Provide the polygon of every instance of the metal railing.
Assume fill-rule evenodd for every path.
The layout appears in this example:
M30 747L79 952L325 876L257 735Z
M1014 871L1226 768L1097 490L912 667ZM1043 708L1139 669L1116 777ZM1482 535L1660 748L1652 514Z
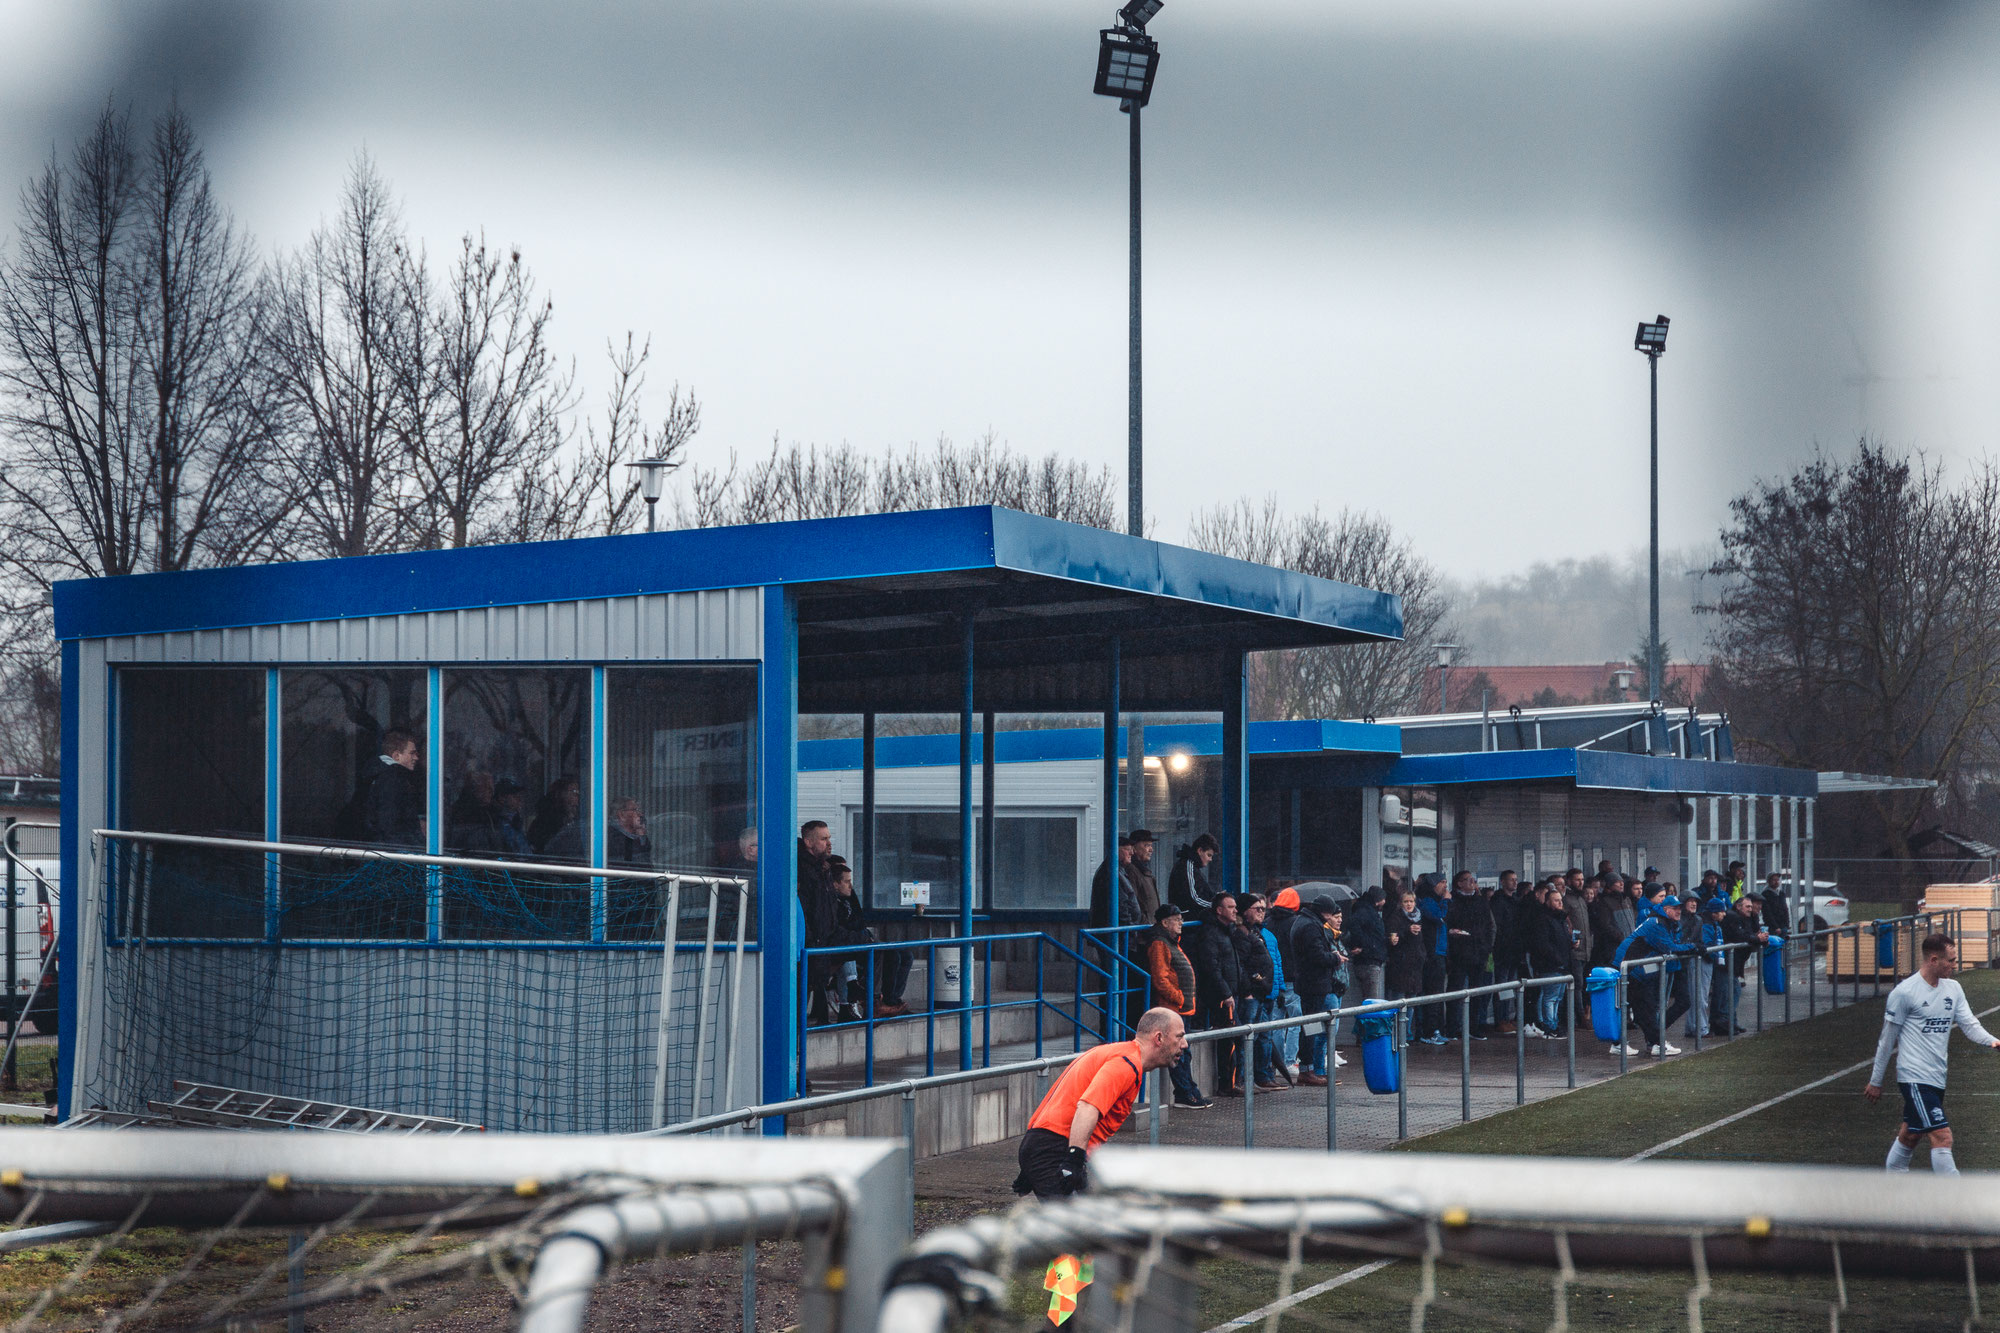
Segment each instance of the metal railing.
M867 1007L860 1018L800 1026L799 1069L810 1084L809 1039L813 1033L863 1032L862 1087L875 1085L878 1029L922 1023L925 1029L924 1076L936 1075L938 1021L963 1021L966 1008L979 1015L978 1061L974 1065L972 1045L960 1038L959 1069L993 1067L993 1014L1032 1009L1035 1058L1045 1056L1048 1036L1044 1020L1051 1015L1068 1024L1072 1051L1129 1034L1128 1008L1151 1006L1152 980L1144 967L1127 956L1118 939L1151 926L1088 929L1079 933L1100 957L1095 961L1046 932L1027 931L842 945L811 946L800 953L799 994L808 1001L813 997L813 968L856 961ZM881 954L923 954L926 960L923 1006L898 1015L875 1012ZM1034 991L1017 999L994 998L994 945L1024 944L1033 949ZM971 996L973 977L960 975L957 1001L938 999L939 951L979 954L977 998ZM1051 973L1067 973L1072 986L1065 999L1054 998L1048 988Z

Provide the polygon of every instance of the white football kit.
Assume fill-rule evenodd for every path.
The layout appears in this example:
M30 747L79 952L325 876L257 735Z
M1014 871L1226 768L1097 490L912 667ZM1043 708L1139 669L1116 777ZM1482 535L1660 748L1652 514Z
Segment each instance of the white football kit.
M1954 1024L1963 1029L1969 1039L1982 1046L1992 1046L1996 1039L1981 1025L1957 980L1944 977L1933 987L1918 973L1897 984L1886 1002L1883 1028L1869 1082L1882 1087L1892 1053L1895 1057L1898 1083L1944 1088L1946 1081L1949 1035Z

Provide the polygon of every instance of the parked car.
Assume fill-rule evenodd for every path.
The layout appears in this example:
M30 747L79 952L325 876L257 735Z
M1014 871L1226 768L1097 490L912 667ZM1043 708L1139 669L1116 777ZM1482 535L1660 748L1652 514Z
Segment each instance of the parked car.
M10 993L1 985L0 989L0 1024L10 1027L25 1010L25 1019L44 1035L55 1035L58 1025L58 989L54 953L56 944L59 862L25 857L17 865L14 917L14 985ZM4 931L4 906L0 906L0 931Z
M1826 930L1846 926L1850 920L1850 901L1840 890L1838 882L1814 880L1812 886L1812 910L1811 929ZM1789 901L1793 888L1790 878L1781 881L1780 887Z

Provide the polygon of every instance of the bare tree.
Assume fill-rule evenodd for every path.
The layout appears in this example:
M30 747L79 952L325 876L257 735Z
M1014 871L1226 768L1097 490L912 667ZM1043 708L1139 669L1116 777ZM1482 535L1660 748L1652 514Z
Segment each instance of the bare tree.
M873 458L848 443L832 447L772 444L770 454L746 466L732 453L725 469L687 468L675 496L676 526L699 527L975 505L997 505L1108 530L1117 524L1116 490L1110 471L1051 454L1037 460L1014 452L990 433L970 446L958 446L942 436L928 450L912 444L901 452Z
M1750 753L1792 766L1933 779L1946 806L1965 806L1977 778L1993 761L2000 717L2000 473L1988 462L1955 487L1936 466L1898 456L1867 440L1844 462L1821 455L1786 479L1760 483L1734 500L1714 574L1724 581L1713 640L1721 677L1715 691L1732 716L1735 734ZM1901 856L1929 804L1927 798L1904 791L1875 793L1870 798L1885 841Z
M404 542L411 501L410 439L416 432L408 359L421 348L422 327L411 302L412 286L420 286L389 188L364 154L350 170L337 216L316 230L301 251L275 265L269 334L262 347L273 390L269 418L299 486L300 548L326 556L355 556L393 548Z
M440 292L432 294L425 267L412 261L402 271L410 351L399 364L409 429L410 457L417 487L415 540L418 545L460 547L480 542L521 539L517 517L536 502L521 493L541 486L566 441L571 383L548 343L552 302L538 295L518 250L498 251L468 233Z
M649 426L644 401L651 340L641 343L628 330L622 347L607 342L606 355L612 372L602 403L601 417L585 421L580 443L563 456L546 455L516 494L510 540L540 540L629 532L637 525L644 505L638 483L625 465L640 458L655 458L678 464L701 425L701 406L693 391L672 385L665 411Z
M1299 516L1285 513L1274 496L1257 505L1245 500L1196 514L1190 529L1190 544L1200 549L1392 593L1403 599L1404 637L1401 641L1327 649L1305 649L1256 654L1251 663L1253 717L1268 718L1388 716L1412 712L1422 706L1427 668L1433 661L1431 644L1458 635L1448 623L1450 608L1439 572L1378 516L1344 510L1330 520L1316 510Z
M67 162L52 161L25 193L15 257L0 270L0 420L6 427L0 486L0 530L12 575L34 588L61 576L111 575L241 561L261 550L284 503L272 493L252 353L260 328L260 298L251 251L214 199L203 157L188 119L176 107L156 123L143 153L135 153L128 117L107 109Z

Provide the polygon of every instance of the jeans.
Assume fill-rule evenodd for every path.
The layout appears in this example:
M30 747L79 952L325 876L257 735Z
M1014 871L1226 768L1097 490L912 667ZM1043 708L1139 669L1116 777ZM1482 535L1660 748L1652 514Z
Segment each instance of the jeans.
M1568 989L1568 983L1552 984L1543 987L1538 991L1539 1024L1544 1030L1553 1033L1561 1033L1564 999Z
M1684 1033L1689 1037L1708 1034L1709 1000L1711 963L1704 958L1685 962L1682 969L1689 974L1688 986L1690 1001Z
M1202 1101L1200 1089L1193 1077L1191 1066L1192 1048L1184 1049L1176 1062L1168 1068L1175 1103Z
M1736 1018L1743 981L1732 974L1727 964L1714 967L1710 991L1710 1032L1716 1035L1733 1035L1741 1031Z
M1491 979L1494 985L1516 982L1520 975L1518 960L1513 958L1502 958L1496 955ZM1492 1001L1495 1019L1500 1022L1518 1022L1523 1017L1515 1013L1515 995L1503 993L1494 996Z
M1275 1066L1280 1057L1278 1033L1257 1033L1253 1062L1255 1079L1259 1084L1275 1083L1278 1077ZM1275 997L1248 999L1242 1003L1247 1014L1243 1021L1252 1023L1270 1021L1281 1016L1282 1001Z
M1328 1076L1328 1035L1324 1026L1314 1026L1306 1031L1302 1041L1301 1073L1309 1073L1323 1078ZM1332 1035L1337 1040L1339 1019L1333 1021Z
M1270 1018L1288 1017L1297 1018L1304 1014L1301 998L1296 991L1288 987L1273 998L1268 1004ZM1298 1064L1301 1041L1301 1028L1293 1027L1276 1034L1279 1057L1286 1065Z
M1356 1004L1384 998L1384 964L1355 962L1350 964L1352 983L1346 996L1342 997L1342 1002Z

